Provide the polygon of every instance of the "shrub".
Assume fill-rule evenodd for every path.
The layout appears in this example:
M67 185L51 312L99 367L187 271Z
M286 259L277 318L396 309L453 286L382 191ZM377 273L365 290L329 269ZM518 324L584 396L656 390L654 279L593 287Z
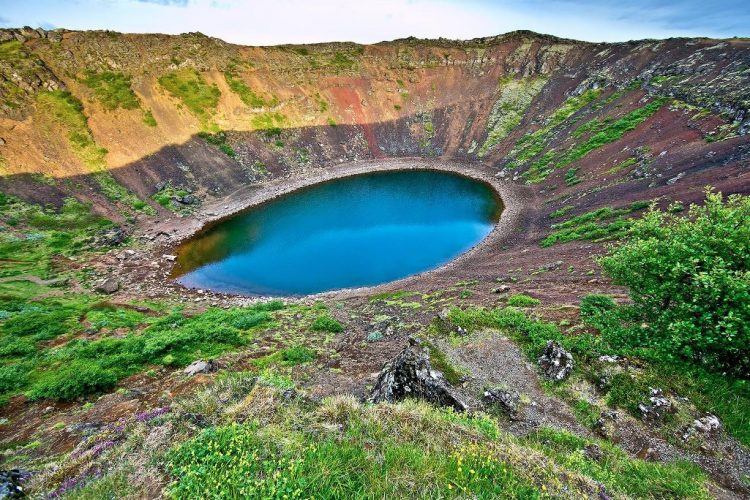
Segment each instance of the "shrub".
M730 196L725 202L721 194L707 191L704 206L692 205L687 217L652 209L641 220L634 222L624 243L611 249L608 255L600 261L605 271L618 284L629 287L635 310L642 320L647 323L650 343L664 352L666 356L696 360L715 370L728 370L746 377L750 372L750 297L750 198L737 195Z
M529 307L534 306L540 304L540 300L534 298L524 294L517 294L511 296L507 299L507 303L509 306L520 307Z
M294 346L283 350L281 356L284 363L290 366L298 365L312 361L317 357L317 353L312 349L302 346Z
M317 331L325 331L335 333L343 332L344 328L342 324L327 314L322 315L317 317L313 322L311 326L312 330Z
M118 382L118 377L113 371L105 369L94 362L81 361L73 363L65 367L45 373L32 387L28 395L30 399L51 398L70 400L88 394L105 391L112 388Z

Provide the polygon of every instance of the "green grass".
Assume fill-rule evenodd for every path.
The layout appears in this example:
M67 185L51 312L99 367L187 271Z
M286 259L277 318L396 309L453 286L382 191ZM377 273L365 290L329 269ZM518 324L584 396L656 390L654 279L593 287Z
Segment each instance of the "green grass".
M577 175L578 169L576 168L570 168L566 173L564 179L566 186L572 186L580 183L583 180Z
M83 83L94 91L96 97L107 110L114 110L119 108L128 109L136 109L140 107L140 103L138 98L133 91L131 87L131 77L122 73L117 73L109 71L98 73L89 71L83 81Z
M246 105L253 108L272 107L278 104L278 100L274 99L267 100L257 94L246 84L244 82L238 74L231 70L225 71L225 80L232 91L235 92Z
M198 136L210 144L217 146L220 150L228 156L234 158L237 156L236 152L227 142L227 138L226 133L222 132L214 133L214 134L206 132L199 132Z
M549 140L553 131L586 106L597 98L603 89L591 89L586 91L579 96L574 96L567 99L549 118L549 120L545 126L531 133L526 134L517 141L514 153L513 166L519 166L537 156L543 152L546 144Z
M524 294L515 294L508 297L507 302L508 306L519 307L531 307L539 304L542 302L539 300Z
M144 116L143 121L147 126L152 128L157 127L157 122L152 113L151 110L148 110L144 111Z
M552 232L540 242L540 246L547 247L557 244L576 240L601 240L612 239L620 236L632 225L632 220L625 217L634 212L642 210L649 206L650 201L637 201L624 208L617 208L603 207L599 209L579 215L563 222L551 225Z
M581 144L576 146L563 156L557 164L558 168L563 167L586 156L588 153L605 145L616 141L623 137L626 133L633 130L639 125L649 118L665 105L669 100L665 98L658 98L645 105L629 113L623 117L608 125Z
M570 205L566 205L557 210L554 211L549 214L550 219L551 218L559 218L564 216L569 212L575 208L574 206Z
M586 440L568 432L549 428L544 428L529 435L527 440L543 453L565 467L577 471L606 485L607 494L622 495L633 498L712 498L705 485L707 478L705 473L696 465L686 461L679 461L663 464L630 458L623 450L607 442ZM587 446L597 445L603 454L602 460L587 458L583 450Z
M84 113L83 103L67 91L40 92L37 97L37 103L40 109L47 117L67 130L67 143L74 154L94 173L94 177L104 195L111 201L115 203L120 203L131 208L152 215L156 212L115 180L107 170L107 166L105 158L107 151L96 143L88 124L88 120Z
M283 127L287 124L287 118L283 114L274 112L267 112L269 113L264 113L254 116L251 122L252 127L257 130L264 131L266 135L270 137L275 136L279 136Z
M451 384L456 385L460 383L464 375L463 371L455 367L448 359L445 353L434 344L425 340L424 343L428 350L431 364L433 368L442 373L446 381L447 381Z
M208 126L218 104L221 93L216 84L208 84L200 73L194 69L186 68L171 72L159 78L160 85L177 98L195 115L204 126Z
M0 300L0 309L4 311L0 341L0 360L3 364L0 374L0 391L8 395L23 390L31 399L50 398L67 400L109 390L121 379L148 366L159 365L182 366L199 357L211 357L246 344L253 336L253 332L270 324L273 320L271 313L284 306L277 302L262 303L245 308L211 309L197 316L187 316L177 309L161 317L148 317L126 308L98 303L93 297L84 296L30 305L13 300ZM80 318L85 318L92 332L99 334L96 338L79 337L85 328ZM43 342L60 338L68 340L56 347L49 347ZM289 352L294 360L310 354L298 349ZM16 375L16 383L9 385L10 375ZM112 335L115 329L126 334Z

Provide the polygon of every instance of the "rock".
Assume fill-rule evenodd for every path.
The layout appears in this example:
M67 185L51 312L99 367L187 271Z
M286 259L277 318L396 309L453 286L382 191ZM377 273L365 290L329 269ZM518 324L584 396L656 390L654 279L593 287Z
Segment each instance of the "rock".
M467 406L459 397L445 380L440 372L432 369L427 351L414 339L410 339L407 347L391 361L384 365L370 394L369 401L373 403L400 401L405 398L412 397L426 400L436 405L451 407L458 411L467 411Z
M0 137L0 145L5 145L6 143L5 139L4 139Z
M114 293L119 290L120 286L120 282L116 278L112 277L108 277L98 283L95 287L95 291L101 293L110 294Z
M0 471L0 499L12 499L23 498L26 496L24 490L23 483L28 480L32 475L28 472L17 469L12 469L5 471Z
M103 231L102 231L97 238L97 243L102 246L117 246L124 242L126 238L126 234L125 231L118 227Z
M638 408L644 421L655 424L661 423L667 414L672 412L673 408L672 402L668 398L664 397L661 389L657 388L651 388L651 395L648 403L639 403Z
M598 360L601 362L606 363L618 363L621 359L623 359L618 356L602 355L603 356L599 356Z
M181 203L189 205L194 204L197 202L197 198L193 195L192 194L188 194L188 195L181 197Z
M492 292L496 294L504 293L510 291L510 286L506 285L502 285L498 287L493 289L492 288Z
M200 373L208 373L216 371L218 367L215 362L211 360L207 361L201 360L197 360L192 363L182 371L189 376L193 376Z
M673 185L685 176L685 174L683 171L676 176L667 180L666 184L669 185Z
M559 345L556 341L549 340L542 354L538 359L538 363L541 367L543 376L550 380L560 381L567 377L571 372L574 366L574 361L572 355Z
M161 191L168 186L169 182L170 181L159 181L155 186L155 188L157 192Z
M583 455L588 459L594 461L600 461L604 456L603 452L599 446L595 444L587 444L583 450Z
M560 261L555 261L555 262L547 264L540 266L539 270L542 271L546 272L556 270L562 266L564 262Z
M707 415L699 419L694 420L683 432L682 438L685 442L696 436L701 434L704 438L717 436L722 427L719 418L711 414L707 414Z
M518 395L499 388L491 389L484 392L483 396L483 400L488 404L496 405L510 416L512 417L516 415L518 408Z
M610 439L612 435L613 427L613 423L619 419L617 412L611 410L607 410L609 411L602 412L597 420L594 424L594 431L601 436L605 438Z
M165 254L161 256L163 257L162 258L168 261L173 262L176 260L176 256L175 255Z

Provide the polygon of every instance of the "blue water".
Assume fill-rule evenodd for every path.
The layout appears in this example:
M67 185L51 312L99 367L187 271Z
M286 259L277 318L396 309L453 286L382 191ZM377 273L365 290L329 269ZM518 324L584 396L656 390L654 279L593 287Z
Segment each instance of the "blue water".
M186 286L230 293L274 295L299 295L344 288L376 285L438 267L474 246L490 232L500 213L501 205L493 190L486 184L453 174L434 171L397 171L354 176L312 186L264 204L217 224L179 247L174 274L179 282Z

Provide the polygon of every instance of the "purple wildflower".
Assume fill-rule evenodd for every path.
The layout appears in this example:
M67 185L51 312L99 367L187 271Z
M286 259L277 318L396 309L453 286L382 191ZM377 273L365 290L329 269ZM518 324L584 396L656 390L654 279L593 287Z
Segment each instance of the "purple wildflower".
M140 413L136 415L136 420L139 422L147 422L172 411L171 407L167 406L160 408L156 409L149 412Z

